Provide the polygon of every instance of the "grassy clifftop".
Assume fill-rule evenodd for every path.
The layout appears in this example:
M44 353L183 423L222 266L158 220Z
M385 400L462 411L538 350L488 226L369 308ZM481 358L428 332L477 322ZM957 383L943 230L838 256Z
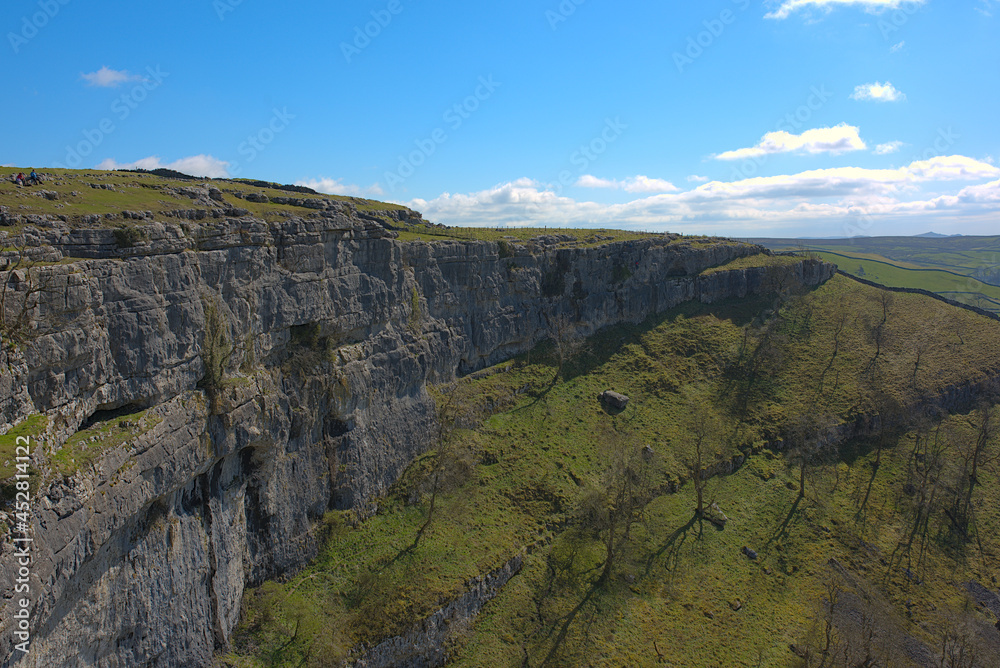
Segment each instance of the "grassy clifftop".
M284 215L309 215L311 208L282 202L288 199L311 199L346 203L363 212L376 214L391 211L410 211L403 206L359 198L321 194L306 188L242 179L193 179L123 171L70 170L52 169L38 170L44 179L40 185L20 187L10 181L10 175L27 169L5 168L0 183L0 205L7 208L6 217L19 216L24 219L7 227L23 224L29 215L44 216L74 226L112 225L123 220L123 212L148 212L156 218L193 207L194 195L189 191L193 188L213 188L219 190L217 204L245 210L250 214L266 220L280 219Z
M591 246L605 243L659 236L646 233L598 229L514 228L495 229L448 227L425 222L419 214L402 205L361 198L323 194L301 186L292 186L247 179L208 179L149 172L49 169L39 171L43 178L42 184L22 187L11 182L10 176L21 171L27 174L30 169L6 168L0 181L0 239L17 233L27 224L47 221L70 228L118 227L140 225L145 221L169 219L179 212L208 207L226 210L234 217L247 215L270 222L282 220L289 216L308 218L337 203L353 209L361 216L372 218L397 231L400 241L482 240L500 242L523 242L542 236L559 247Z

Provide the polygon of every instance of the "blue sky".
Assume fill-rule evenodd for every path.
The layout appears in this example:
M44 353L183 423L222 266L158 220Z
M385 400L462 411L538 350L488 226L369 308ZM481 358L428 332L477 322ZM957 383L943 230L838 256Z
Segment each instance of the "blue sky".
M168 166L199 175L252 177L408 204L433 221L456 225L605 226L738 236L849 236L857 234L997 233L1000 204L1000 33L998 0L805 0L611 3L599 0L509 0L503 3L423 2L416 0L268 3L257 0L180 0L169 4L67 0L8 0L2 10L5 98L0 163L25 167Z

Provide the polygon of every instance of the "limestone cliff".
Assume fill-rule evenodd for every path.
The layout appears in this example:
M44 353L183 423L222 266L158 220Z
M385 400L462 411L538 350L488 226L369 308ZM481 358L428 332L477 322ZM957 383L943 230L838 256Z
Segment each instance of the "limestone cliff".
M315 520L332 507L370 512L379 495L428 443L434 409L426 385L483 368L531 348L549 335L551 321L559 317L581 336L622 321L635 322L688 300L713 301L760 291L768 282L767 268L700 272L763 249L721 240L686 240L668 236L589 247L563 248L552 238L502 246L478 241L402 242L385 225L346 206L270 224L243 214L166 222L143 220L139 233L126 237L120 229L58 230L30 227L14 244L46 264L14 272L7 315L25 315L19 343L0 350L0 433L38 413L48 418L33 460L40 486L33 494L32 653L14 652L13 599L6 599L0 629L0 650L10 666L205 666L237 624L243 588L298 568L316 554ZM804 259L788 266L796 281L814 286L832 276L833 266ZM7 540L0 556L0 591L12 592L16 558Z

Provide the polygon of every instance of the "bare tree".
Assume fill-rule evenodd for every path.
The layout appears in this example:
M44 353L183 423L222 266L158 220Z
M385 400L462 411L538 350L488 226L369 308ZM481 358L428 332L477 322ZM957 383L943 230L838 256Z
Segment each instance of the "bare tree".
M32 318L39 303L40 294L49 288L54 275L42 271L37 265L37 261L29 258L26 246L17 250L17 259L0 274L0 330L0 337L12 342L24 342L32 325Z
M888 343L890 339L889 322L895 302L895 294L887 290L880 290L877 302L880 312L877 321L866 317L869 341L875 346L875 350L865 370L869 371L873 370L880 360L883 349Z
M798 280L791 265L774 265L767 268L761 287L762 292L773 294L774 298L772 306L775 315L778 315L781 308L796 292L798 288L802 287Z
M823 431L823 427L831 422L827 417L814 412L797 416L785 425L784 434L788 452L788 458L792 466L798 467L799 477L799 499L806 497L806 488L807 472L809 468L818 464L823 461L827 454L831 441Z
M824 612L824 646L822 652L821 666L825 666L835 647L836 635L835 614L837 605L843 590L843 585L839 576L835 576L827 578L825 589L826 596L823 602Z
M992 407L984 405L979 408L979 425L975 439L971 443L961 444L959 450L961 465L959 469L954 502L948 513L954 527L963 539L968 539L970 525L973 521L973 497L975 489L980 482L980 469L997 459L993 442L996 430Z
M463 447L456 433L456 429L472 427L474 415L468 403L469 384L457 381L443 388L441 396L436 403L435 451L431 455L432 465L421 481L429 488L429 501L427 517L419 528L409 549L415 549L434 519L439 495L445 491L459 485L468 478L474 465L471 453Z
M822 393L825 379L827 375L833 367L840 351L841 337L846 326L850 319L850 315L846 308L842 303L835 306L833 326L833 347L830 358L825 368L821 373L817 383L816 395L814 399L814 403L818 400ZM836 391L836 381L834 388Z
M910 521L909 530L899 542L890 557L885 578L905 559L908 570L919 570L922 563L922 557L928 536L930 518L939 511L942 473L948 460L948 453L951 442L938 423L932 430L928 424L919 425L916 434L915 443L908 462L908 479L903 492L911 497L909 516ZM915 564L912 559L912 550L917 537L921 537L921 547Z
M619 558L630 539L633 527L643 520L647 505L652 501L654 493L653 474L654 464L630 438L612 430L602 436L609 463L603 474L600 487L587 492L580 503L579 514L581 520L599 535L604 546L605 558L599 582L605 582L610 577Z
M736 390L732 395L739 415L744 416L752 399L760 387L762 379L775 375L782 363L782 345L784 338L779 330L780 322L777 318L773 318L757 328L751 324L744 327L743 336L736 359L730 370L735 378Z
M689 416L687 428L693 452L684 461L687 470L695 490L696 498L695 517L700 518L705 516L704 494L709 477L708 467L717 463L722 457L722 445L720 440L721 428L718 419L695 405L690 405L689 410Z
M554 385L564 373L566 364L579 353L584 344L584 339L578 335L572 321L568 315L564 313L553 316L545 315L549 337L553 342L557 358L557 368L553 381Z
M872 475L866 488L864 497L860 502L856 517L860 518L865 515L872 488L881 466L883 455L887 448L893 445L898 435L896 430L907 417L905 409L901 401L888 390L889 384L884 375L884 370L880 368L873 368L863 381L862 386L867 398L863 400L867 402L869 415L875 425L871 439L876 451L875 460L871 463Z
M942 648L939 664L942 668L974 668L979 665L978 660L981 651L980 642L970 621L964 618L952 618L942 632L941 640Z

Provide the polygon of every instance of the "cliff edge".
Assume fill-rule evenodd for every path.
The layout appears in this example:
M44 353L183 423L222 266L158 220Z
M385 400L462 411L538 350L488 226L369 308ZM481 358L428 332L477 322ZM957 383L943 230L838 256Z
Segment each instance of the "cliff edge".
M401 240L393 222L412 220L409 214L378 215L338 201L320 206L291 202L303 212L271 220L224 204L205 187L206 213L143 216L125 228L20 219L1 241L0 278L4 280L4 335L0 361L0 433L31 435L31 652L17 652L16 600L5 598L0 637L4 666L204 666L230 640L245 587L296 570L316 555L315 521L331 508L371 512L380 495L431 439L434 406L425 386L478 370L528 350L551 335L556 319L584 337L614 323L635 322L689 300L709 302L773 290L776 272L801 285L817 285L833 275L834 266L805 258L770 264L763 248L719 239L686 239L666 234L619 242L567 245L555 234L527 241ZM12 495L6 503L8 534L0 553L0 590L13 593L17 571Z

